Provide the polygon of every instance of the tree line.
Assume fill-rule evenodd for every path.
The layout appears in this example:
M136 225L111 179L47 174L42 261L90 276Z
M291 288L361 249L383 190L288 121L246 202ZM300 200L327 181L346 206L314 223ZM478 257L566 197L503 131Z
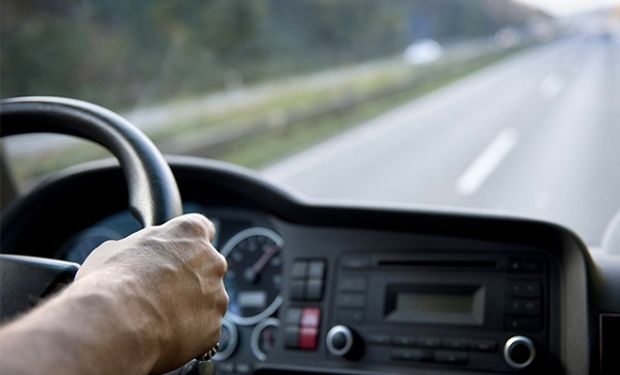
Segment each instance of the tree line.
M0 4L0 92L2 96L41 94L73 96L118 108L210 92L272 78L344 64L360 62L400 53L411 42L420 38L433 38L441 42L488 35L503 27L523 25L529 19L542 13L510 0L162 0L141 1L121 0L57 0L53 1L9 0Z

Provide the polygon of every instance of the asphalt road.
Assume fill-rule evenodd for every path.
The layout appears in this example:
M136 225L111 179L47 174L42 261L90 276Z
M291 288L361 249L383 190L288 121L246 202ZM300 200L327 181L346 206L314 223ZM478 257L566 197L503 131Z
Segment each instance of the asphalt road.
M582 36L563 39L529 49L466 77L429 95L386 113L348 132L265 169L264 175L310 196L323 198L479 208L537 217L560 223L576 231L589 244L600 244L605 228L620 208L620 42L594 36Z

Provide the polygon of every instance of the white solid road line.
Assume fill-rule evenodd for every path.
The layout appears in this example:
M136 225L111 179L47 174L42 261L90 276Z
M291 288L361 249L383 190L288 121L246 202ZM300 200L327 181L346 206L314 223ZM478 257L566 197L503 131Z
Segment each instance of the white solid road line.
M518 140L517 132L512 128L506 128L500 132L484 150L464 172L457 181L456 189L459 194L466 196L475 193L509 153L514 147Z

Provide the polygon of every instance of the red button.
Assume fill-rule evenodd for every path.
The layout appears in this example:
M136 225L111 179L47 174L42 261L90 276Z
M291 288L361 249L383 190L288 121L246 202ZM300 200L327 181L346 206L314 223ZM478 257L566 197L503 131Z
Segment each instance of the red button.
M309 327L302 327L300 330L299 342L299 346L301 350L313 351L316 350L318 342L317 337L318 339L318 329Z
M321 310L318 308L313 308L307 307L302 310L301 327L318 328L320 324Z

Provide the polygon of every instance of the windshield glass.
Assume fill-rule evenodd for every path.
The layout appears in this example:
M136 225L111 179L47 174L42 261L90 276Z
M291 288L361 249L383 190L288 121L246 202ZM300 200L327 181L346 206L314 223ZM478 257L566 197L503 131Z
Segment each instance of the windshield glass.
M597 244L620 205L620 10L618 1L404 0L309 0L81 1L66 0L53 2L19 1L1 2L0 96L55 95L84 99L118 111L146 132L163 152L221 159L255 169L265 177L316 198L488 209L552 220L572 228L590 244ZM97 147L58 136L34 135L4 139L4 149L23 189L50 172L82 161L108 156Z

